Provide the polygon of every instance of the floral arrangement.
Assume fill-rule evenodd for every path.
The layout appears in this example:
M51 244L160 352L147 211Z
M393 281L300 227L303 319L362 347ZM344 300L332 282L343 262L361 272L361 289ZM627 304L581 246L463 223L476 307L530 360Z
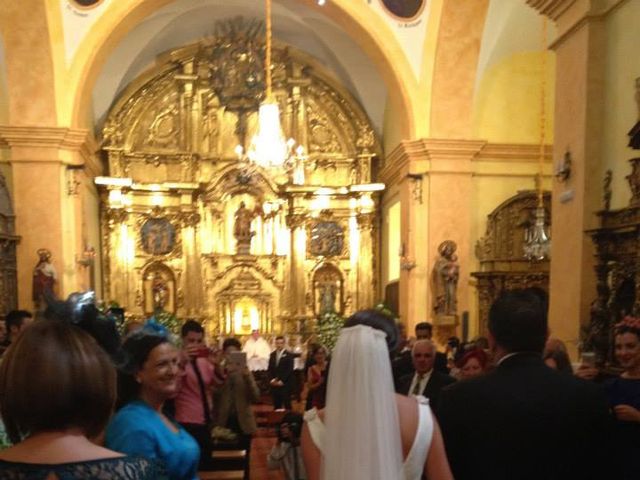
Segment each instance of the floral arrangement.
M318 317L317 334L319 342L326 347L328 351L332 351L337 341L341 329L344 324L344 318L335 312L328 312Z

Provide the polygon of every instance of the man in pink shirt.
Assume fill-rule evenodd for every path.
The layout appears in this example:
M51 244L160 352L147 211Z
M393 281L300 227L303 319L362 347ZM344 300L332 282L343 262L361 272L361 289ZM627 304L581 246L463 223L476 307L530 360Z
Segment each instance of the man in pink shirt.
M212 425L212 391L215 385L222 381L216 374L214 359L210 350L204 345L204 329L199 323L193 320L187 320L181 330L183 353L186 360L185 370L180 391L174 401L175 405L175 419L197 440L201 451L200 470L208 470L211 463L211 442L210 429Z

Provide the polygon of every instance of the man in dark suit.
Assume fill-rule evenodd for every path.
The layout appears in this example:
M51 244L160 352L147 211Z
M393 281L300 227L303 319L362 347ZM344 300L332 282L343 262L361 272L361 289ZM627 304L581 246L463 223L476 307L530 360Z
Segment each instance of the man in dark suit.
M401 394L408 395L421 395L429 399L432 405L437 405L440 392L445 386L455 382L455 379L434 369L435 357L436 350L434 344L429 340L424 339L416 341L412 349L412 359L415 373L406 375L399 380L396 391Z
M291 400L293 373L293 362L294 356L285 349L285 340L283 336L276 337L276 350L270 354L268 369L269 379L275 410L284 408L291 411Z
M394 381L397 390L399 380L405 376L414 373L414 367L410 348L406 347L403 351L399 352L393 360L392 366ZM417 340L432 340L433 328L431 323L427 322L421 322L415 325L415 335ZM448 374L447 361L446 355L436 350L435 357L435 362L433 366L435 370L444 374Z
M490 347L497 362L495 370L485 376L458 382L441 391L438 415L450 464L456 480L479 479L506 480L541 480L618 478L609 468L606 447L610 421L605 396L597 386L546 367L541 358L548 332L546 299L533 290L518 290L503 294L491 307L488 326Z

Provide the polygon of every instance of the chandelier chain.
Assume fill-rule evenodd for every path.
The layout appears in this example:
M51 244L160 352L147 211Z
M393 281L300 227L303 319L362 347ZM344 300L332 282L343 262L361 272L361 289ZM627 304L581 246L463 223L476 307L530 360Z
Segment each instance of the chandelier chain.
M265 56L265 71L266 93L266 100L270 101L272 97L272 74L271 70L272 52L272 0L266 0L265 6L266 14L266 33Z

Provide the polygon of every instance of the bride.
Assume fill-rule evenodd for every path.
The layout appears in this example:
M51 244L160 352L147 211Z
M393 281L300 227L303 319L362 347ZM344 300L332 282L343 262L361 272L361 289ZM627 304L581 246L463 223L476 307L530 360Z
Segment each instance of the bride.
M392 321L378 311L369 310L356 313L345 322L332 356L332 364L329 375L326 407L323 411L310 410L305 415L306 422L301 437L302 452L309 480L421 480L423 473L431 480L448 480L453 478L448 463L440 430L426 401L422 402L413 397L405 397L394 393L389 353L398 343L398 331Z

